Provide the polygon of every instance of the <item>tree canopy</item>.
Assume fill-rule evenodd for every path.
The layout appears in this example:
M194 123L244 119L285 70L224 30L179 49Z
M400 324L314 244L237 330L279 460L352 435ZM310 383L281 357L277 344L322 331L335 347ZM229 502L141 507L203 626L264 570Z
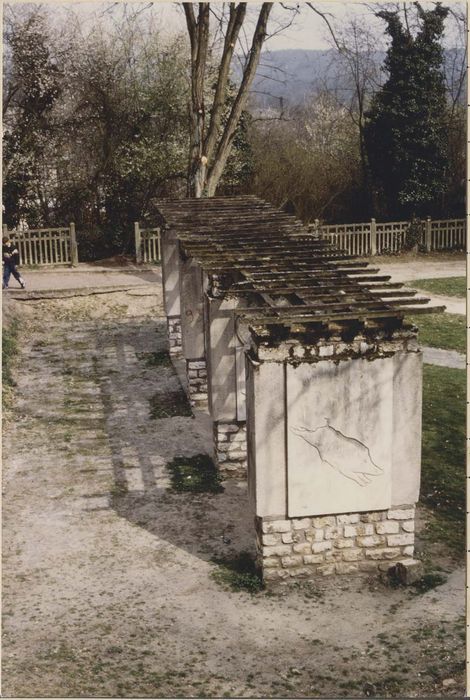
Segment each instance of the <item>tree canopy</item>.
M432 214L438 207L446 187L448 166L447 111L446 91L443 73L443 50L440 43L448 10L437 3L434 9L426 11L415 2L419 27L415 35L402 21L397 12L383 11L376 14L387 22L386 31L392 39L384 64L389 77L374 97L367 118L365 133L368 158L376 192L376 213L400 216Z

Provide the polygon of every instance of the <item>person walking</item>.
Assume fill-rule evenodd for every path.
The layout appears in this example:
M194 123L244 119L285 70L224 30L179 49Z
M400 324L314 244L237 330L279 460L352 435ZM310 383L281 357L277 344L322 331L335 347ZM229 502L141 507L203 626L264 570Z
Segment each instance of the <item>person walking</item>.
M10 278L11 274L19 283L23 290L26 286L25 281L21 276L17 268L19 264L19 252L15 244L10 240L9 236L4 236L2 240L3 276L3 281L2 288L4 289L8 288Z

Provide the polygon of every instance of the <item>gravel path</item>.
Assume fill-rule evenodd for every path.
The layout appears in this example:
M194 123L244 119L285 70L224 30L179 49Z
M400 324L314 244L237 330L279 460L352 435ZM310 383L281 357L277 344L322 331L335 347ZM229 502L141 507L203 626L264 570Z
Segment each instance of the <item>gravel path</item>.
M330 578L311 585L294 585L280 596L230 591L214 581L211 574L220 568L212 559L231 558L254 545L245 482L227 481L223 494L177 494L170 489L166 463L178 454L191 455L211 450L211 434L205 416L150 419L150 406L157 396L166 397L179 389L177 377L169 364L152 364L154 353L166 347L161 298L151 287L143 297L124 292L74 298L11 302L8 315L19 314L22 328L14 402L4 421L3 510L3 697L331 697L463 695L464 571L445 556L436 561L450 573L446 583L419 596L408 589L391 589L374 578Z

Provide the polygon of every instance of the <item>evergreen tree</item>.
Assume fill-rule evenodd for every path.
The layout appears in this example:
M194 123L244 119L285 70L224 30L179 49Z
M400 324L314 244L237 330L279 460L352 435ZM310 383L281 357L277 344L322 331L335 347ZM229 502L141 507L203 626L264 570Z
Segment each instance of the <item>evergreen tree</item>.
M404 27L397 12L382 11L377 14L387 22L387 32L392 40L386 56L385 67L389 77L379 92L375 95L367 117L365 136L374 190L377 197L376 208L379 213L394 217L431 214L439 210L440 199L445 191L448 166L447 121L447 109L443 67L443 50L440 43L448 10L437 3L433 10L426 11L416 2L419 29L414 37L408 26Z

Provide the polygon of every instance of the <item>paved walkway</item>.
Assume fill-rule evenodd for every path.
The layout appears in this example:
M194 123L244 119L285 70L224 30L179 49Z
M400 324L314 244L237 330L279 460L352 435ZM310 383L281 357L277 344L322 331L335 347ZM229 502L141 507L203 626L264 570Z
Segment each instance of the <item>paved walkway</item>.
M423 347L423 358L425 363L446 367L458 369L466 369L466 356L453 350L446 350L438 348L428 347Z
M27 290L33 291L57 289L75 289L75 288L120 286L127 287L139 285L161 285L161 268L157 266L145 267L129 266L117 268L113 267L102 267L80 263L76 268L56 268L48 270L24 270L23 272L27 285ZM11 290L18 290L16 282L12 279Z

